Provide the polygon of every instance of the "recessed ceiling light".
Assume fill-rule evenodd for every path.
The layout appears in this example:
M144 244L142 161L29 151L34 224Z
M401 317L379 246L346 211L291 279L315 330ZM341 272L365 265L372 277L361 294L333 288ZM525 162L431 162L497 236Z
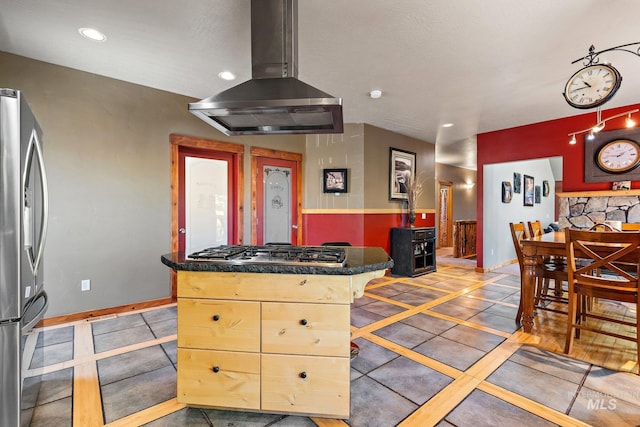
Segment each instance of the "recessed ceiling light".
M218 72L218 77L224 80L226 80L230 81L231 80L235 80L236 77L232 72L228 71L223 71L219 73Z
M455 125L452 123L446 123L442 125L443 128L447 128L452 127Z
M376 99L380 98L382 95L382 91L380 90L372 90L369 95L370 95L371 98Z
M81 28L77 31L84 37L93 41L104 42L107 38L104 34L97 30L92 28Z

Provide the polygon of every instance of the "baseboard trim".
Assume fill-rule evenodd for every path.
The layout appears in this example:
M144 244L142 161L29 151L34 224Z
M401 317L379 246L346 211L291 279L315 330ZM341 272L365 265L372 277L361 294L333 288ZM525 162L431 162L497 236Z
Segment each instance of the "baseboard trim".
M138 303L119 306L65 315L42 319L35 327L41 327L52 326L65 323L84 320L97 318L116 314L120 314L143 309L156 307L168 304L175 303L177 299L171 298L164 298L162 299L146 301Z
M517 259L514 259L489 267L477 267L475 271L477 272L484 273L492 271L518 262L518 260Z

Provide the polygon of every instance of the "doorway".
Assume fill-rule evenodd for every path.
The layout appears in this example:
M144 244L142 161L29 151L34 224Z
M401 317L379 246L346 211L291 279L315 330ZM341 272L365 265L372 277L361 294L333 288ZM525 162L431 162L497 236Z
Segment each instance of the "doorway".
M453 246L453 228L452 211L453 183L449 181L439 181L438 186L438 240L437 244L439 248Z
M278 151L256 147L251 148L252 179L252 208L252 244L261 245L268 243L281 243L297 245L302 245L301 213L302 163L302 154Z
M222 244L243 244L243 179L244 146L236 144L180 135L171 135L171 251L189 253L207 246L214 246ZM172 297L176 298L176 273L172 270L171 284L172 288Z

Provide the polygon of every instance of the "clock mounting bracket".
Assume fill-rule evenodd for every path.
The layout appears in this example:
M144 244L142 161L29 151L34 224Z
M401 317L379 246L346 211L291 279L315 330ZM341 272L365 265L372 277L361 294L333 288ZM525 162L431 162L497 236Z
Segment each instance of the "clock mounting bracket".
M588 54L571 62L571 65L583 60L583 66L590 66L599 63L599 55L606 52L615 51L621 51L630 53L640 58L640 42L635 42L633 43L629 43L609 48L596 52L594 45L590 46ZM634 50L630 49L631 46L637 46Z

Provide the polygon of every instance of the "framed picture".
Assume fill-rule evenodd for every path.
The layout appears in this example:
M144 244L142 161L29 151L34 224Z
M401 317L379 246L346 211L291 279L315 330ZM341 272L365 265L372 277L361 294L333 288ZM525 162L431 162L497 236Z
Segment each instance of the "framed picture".
M548 180L544 180L543 183L543 195L544 197L548 197L550 192L550 189Z
M614 181L612 185L612 190L630 190L631 188L631 181Z
M512 199L512 187L510 182L508 181L503 181L502 184L502 202L505 203L510 203Z
M347 169L323 169L323 189L324 193L348 193L348 174Z
M533 206L534 204L535 189L534 186L534 178L528 175L524 175L523 189L524 193L523 200L523 206Z
M541 203L541 186L537 185L539 186L535 186L535 203L537 204Z
M521 193L521 182L522 178L520 173L514 172L513 175L513 192L518 194Z
M394 148L390 148L389 188L389 200L407 200L407 185L408 181L416 176L416 155L414 152L410 152Z

